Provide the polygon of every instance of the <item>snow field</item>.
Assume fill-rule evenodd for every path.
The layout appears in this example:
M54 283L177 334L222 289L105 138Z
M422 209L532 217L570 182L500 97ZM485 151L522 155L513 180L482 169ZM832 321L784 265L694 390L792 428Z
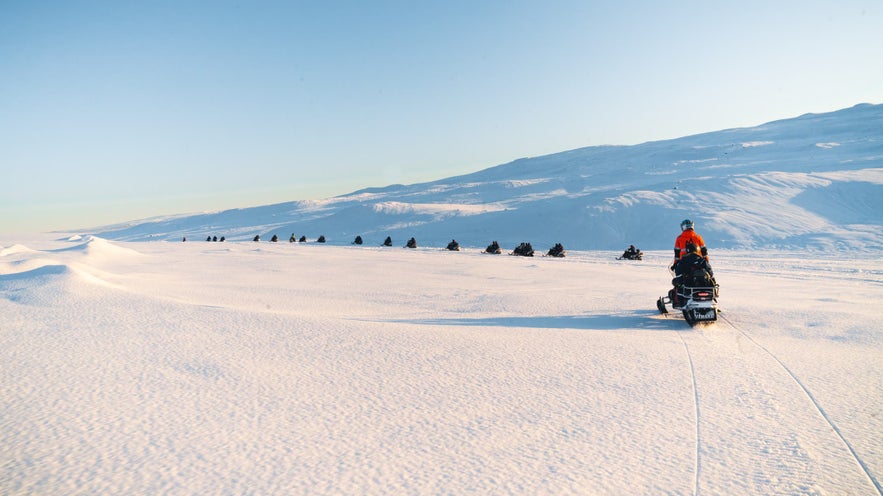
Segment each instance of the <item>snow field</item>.
M650 252L643 262L614 261L615 252L569 252L567 259L527 258L441 250L258 243L119 243L93 238L73 241L31 240L22 245L0 242L0 461L0 494L464 494L876 494L883 472L881 323L877 308L883 299L883 258L852 260L807 252L789 255L722 251L711 255L721 288L724 321L691 329L678 315L660 316L653 305L669 284L668 252Z

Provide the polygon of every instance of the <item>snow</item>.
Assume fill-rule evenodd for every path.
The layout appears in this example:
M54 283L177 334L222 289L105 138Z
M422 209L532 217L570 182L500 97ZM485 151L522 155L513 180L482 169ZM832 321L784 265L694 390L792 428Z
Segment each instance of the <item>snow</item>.
M669 286L669 250L649 251L641 262L615 261L620 252L568 250L566 259L481 254L477 248L454 252L432 247L413 249L256 242L128 242L89 237L32 235L29 239L0 239L0 494L879 494L883 474L883 316L883 257L878 253L712 249L712 263L721 286L722 321L692 328L677 314L659 315L653 303Z
M424 214L434 216L442 217L453 215L462 215L466 216L504 210L504 206L485 204L480 205L458 204L442 204L436 203L426 204L422 204L395 202L383 202L372 205L375 212L398 214Z
M0 239L0 494L611 494L883 494L883 216L883 105L860 105L849 109L642 145L593 147L531 158L425 184L364 189L345 196L192 215L173 215L86 230ZM692 218L706 242L721 290L721 320L692 328L677 314L659 315L654 303L670 286L671 246L683 218ZM480 254L493 239L508 252L525 240L541 254L558 241L568 250L566 259ZM250 242L293 233L328 243ZM629 243L645 251L644 261L615 261ZM413 235L421 249L400 248ZM443 250L455 237L463 251ZM205 242L207 236L226 236L227 242ZM378 246L389 235L395 247ZM360 234L365 245L350 244Z
M621 250L632 243L644 250L670 249L673 228L685 218L692 218L708 244L717 248L752 249L774 247L787 250L883 250L883 232L881 176L883 172L883 105L859 105L835 112L805 115L749 128L732 129L637 145L588 147L545 156L521 159L469 174L426 183L372 188L332 198L141 221L82 230L111 240L134 241L201 239L211 234L239 241L296 233L314 239L323 234L330 245L349 245L357 234L374 246L390 235L396 243L414 237L421 246L443 246L454 237L463 247L482 248L495 239L508 248L526 240L539 247L560 243L572 250Z

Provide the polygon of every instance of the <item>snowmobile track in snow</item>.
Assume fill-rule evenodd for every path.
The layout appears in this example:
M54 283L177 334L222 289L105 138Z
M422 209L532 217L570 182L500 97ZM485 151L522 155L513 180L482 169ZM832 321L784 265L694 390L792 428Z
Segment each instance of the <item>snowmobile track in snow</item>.
M844 436L839 429L803 382L773 353L738 326L724 316L719 314L719 319L725 322L732 328L744 336L752 343L763 351L775 361L799 387L814 406L816 410L842 442L856 462L861 468L868 479L876 489L878 494L883 496L883 489L880 484L872 474L867 466ZM698 411L699 407L697 396L696 405L697 433L697 450L698 448ZM695 375L694 374L693 381L694 395L696 392ZM687 347L685 341L683 346Z
M699 495L700 450L701 445L700 428L700 415L698 391L696 377L695 369L691 353L687 344L680 332L676 332L684 347L690 368L694 404L695 436L694 462L693 475L693 495Z
M700 412L698 389L695 368L692 356L686 341L681 334L681 330L674 330L681 342L684 348L690 370L691 378L691 384L693 396L695 437L693 477L693 488L692 495L698 496L699 492L699 479L701 463L700 455L701 451ZM663 318L667 320L671 318L675 320L682 320L679 315L676 317L668 313L661 314Z

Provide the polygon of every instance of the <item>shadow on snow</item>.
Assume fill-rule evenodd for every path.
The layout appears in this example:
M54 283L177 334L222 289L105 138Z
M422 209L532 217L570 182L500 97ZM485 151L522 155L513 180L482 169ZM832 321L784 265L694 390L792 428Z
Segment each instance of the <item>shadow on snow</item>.
M427 325L491 327L596 330L602 331L611 330L646 330L657 331L684 330L686 323L680 319L672 319L661 316L656 310L617 315L554 316L497 317L477 318L414 319L404 320L393 320L389 322L407 323Z

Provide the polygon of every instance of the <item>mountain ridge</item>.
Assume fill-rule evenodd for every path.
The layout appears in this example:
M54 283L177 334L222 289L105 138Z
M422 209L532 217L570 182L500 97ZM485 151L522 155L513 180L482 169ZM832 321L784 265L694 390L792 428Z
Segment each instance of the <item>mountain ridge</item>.
M670 249L681 219L692 218L709 246L718 248L773 249L803 248L827 250L883 248L883 105L863 104L827 113L811 113L745 128L735 128L633 145L605 145L580 148L537 157L525 157L470 173L423 183L364 188L345 195L319 200L300 200L254 207L133 222L95 229L93 234L110 239L134 241L196 239L222 234L229 240L250 240L256 233L267 239L275 233L285 239L291 233L313 239L323 234L331 244L349 244L357 234L372 246L390 235L398 246L413 235L421 246L443 246L454 237L465 247L483 247L496 239L506 248L526 240L538 248L560 242L568 249L620 249L632 243L643 249Z

